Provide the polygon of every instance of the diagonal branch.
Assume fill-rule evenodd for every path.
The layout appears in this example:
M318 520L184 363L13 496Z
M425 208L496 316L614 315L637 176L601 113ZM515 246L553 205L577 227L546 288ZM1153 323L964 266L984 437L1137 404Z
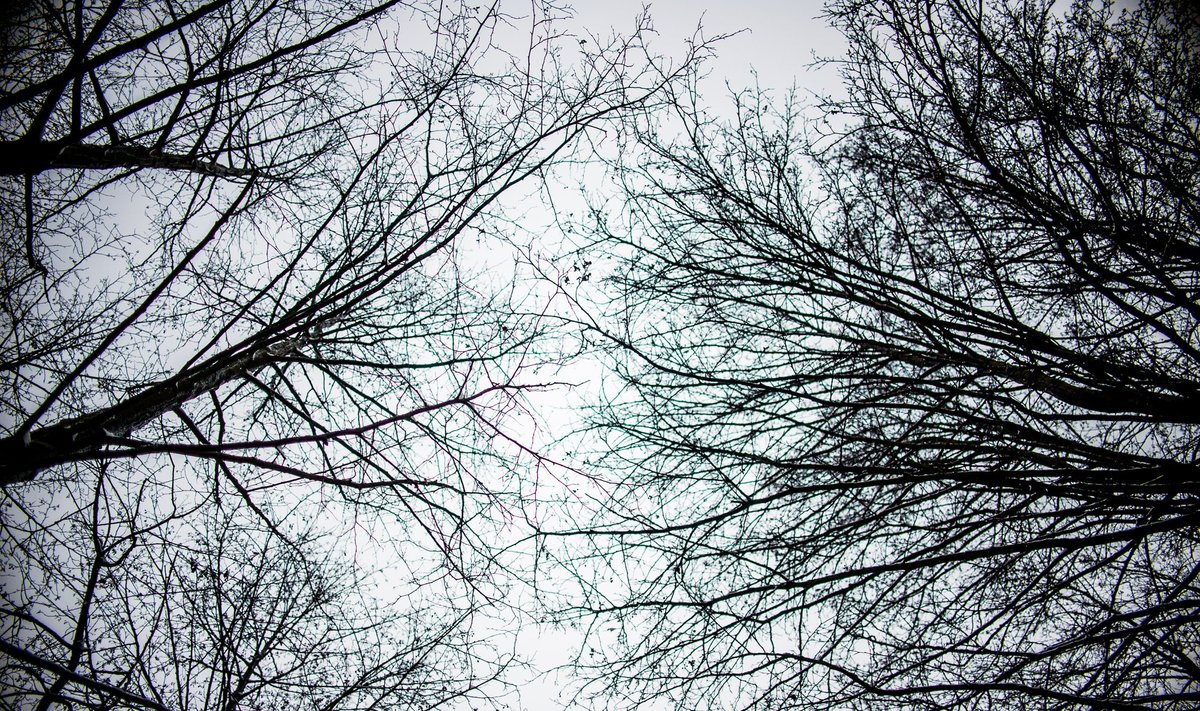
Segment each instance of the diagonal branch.
M225 384L255 371L272 361L292 354L308 343L308 335L302 335L284 341L260 346L230 357L224 354L166 380L157 383L130 398L106 408L31 431L25 435L17 433L0 440L0 486L31 480L42 469L78 459L82 455L99 451L102 447L173 410L196 397L213 391Z
M51 169L71 169L96 170L126 168L144 168L183 171L224 178L257 177L259 172L252 168L237 168L185 155L166 153L157 150L134 145L99 145L89 144L61 145L55 142L18 140L0 142L0 152L8 156L9 160L0 165L0 175L35 175Z

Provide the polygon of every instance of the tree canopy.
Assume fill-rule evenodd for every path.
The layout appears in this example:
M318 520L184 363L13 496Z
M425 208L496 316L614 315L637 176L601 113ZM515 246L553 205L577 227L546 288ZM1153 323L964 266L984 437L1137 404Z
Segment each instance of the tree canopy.
M581 139L649 103L674 76L643 47L643 25L582 54L560 26L564 11L553 3L463 5L401 0L350 2L314 0L34 0L5 10L0 50L0 193L2 200L0 479L3 489L0 704L17 708L314 709L435 708L461 699L496 699L513 644L476 630L475 615L502 600L505 583L495 564L527 451L510 430L558 356L540 347L545 321L533 294L490 288L481 274L492 231L506 224L504 198L572 156Z
M520 659L515 636L540 614L505 598L512 589L535 592L588 631L572 667L586 681L578 701L627 708L1188 709L1200 699L1200 18L1184 1L830 0L826 18L846 36L845 98L809 102L756 89L734 91L729 113L706 99L701 33L674 64L653 54L646 16L626 36L571 35L568 8L552 0L482 5L401 0L27 0L0 13L0 572L0 707L340 711L504 706ZM536 449L537 399L595 342L604 377L598 403L565 452ZM583 218L567 217L558 169L606 167ZM577 238L540 234L537 255L515 244L536 195ZM562 279L537 280L551 258L575 260Z
M655 700L692 708L1191 708L1200 697L1200 549L1200 299L1200 56L1194 15L1181 3L1142 4L889 0L832 3L828 15L849 41L840 66L848 98L827 101L816 116L796 101L751 91L734 94L735 118L717 118L694 89L677 94L672 114L642 122L613 172L625 191L618 207L597 206L587 253L622 256L612 271L609 307L589 326L607 336L619 380L595 418L603 514L549 551L575 570L584 599L574 613L597 616L592 654L579 659L624 706Z

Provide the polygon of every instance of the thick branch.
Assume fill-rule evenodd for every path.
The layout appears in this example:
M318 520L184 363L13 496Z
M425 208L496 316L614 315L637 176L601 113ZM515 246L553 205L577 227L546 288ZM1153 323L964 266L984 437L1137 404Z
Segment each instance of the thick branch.
M61 146L53 142L37 141L0 141L0 152L10 158L0 166L0 175L33 175L52 169L72 169L95 170L126 168L145 168L184 171L225 178L256 176L257 170L230 167L184 155L172 154L133 145L100 145L82 144Z
M257 370L271 361L296 352L307 342L307 337L298 337L276 344L259 347L236 355L229 359L218 358L158 383L123 401L104 409L34 430L25 437L15 434L0 440L0 486L32 480L39 470L79 458L79 454L98 453L105 445L127 437L129 433L190 401L223 385Z
M72 682L130 704L159 711L167 711L166 707L155 701L98 680L87 677L67 669L56 663L33 654L22 648L0 639L0 650L14 659L51 672Z

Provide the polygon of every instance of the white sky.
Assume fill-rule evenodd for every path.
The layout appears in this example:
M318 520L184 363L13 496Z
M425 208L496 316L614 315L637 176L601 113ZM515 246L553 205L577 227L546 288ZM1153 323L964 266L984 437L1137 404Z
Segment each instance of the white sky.
M692 37L698 25L702 26L704 36L709 37L746 30L720 43L717 55L710 64L712 85L709 91L721 92L725 80L735 87L753 84L752 69L757 71L759 84L765 89L785 90L795 83L802 92L810 88L826 91L838 87L836 73L830 66L816 72L810 67L815 57L836 55L842 45L839 35L822 20L823 2L818 0L648 0L576 0L575 7L578 22L585 31L602 37L613 31L627 31L644 5L648 7L659 40L658 49L664 56L679 56L686 40Z
M683 56L686 43L701 25L703 38L743 31L720 42L707 68L708 79L701 85L704 101L716 114L728 106L728 90L745 88L757 84L779 98L794 85L803 103L814 93L839 94L840 82L835 68L828 65L818 68L811 66L818 57L838 56L842 46L840 36L821 19L823 4L820 0L655 0L575 0L576 17L569 25L581 38L590 34L600 38L630 31L639 12L647 4L657 36L650 48L666 58ZM577 639L570 631L531 627L522 630L517 650L543 669L568 663ZM588 708L583 699L573 698L574 689L559 685L570 681L569 674L549 675L521 686L518 707L521 711L551 711ZM575 381L590 376L575 367L565 379ZM558 417L552 408L542 415L551 419ZM593 383L582 383L585 393ZM561 423L549 422L552 429Z

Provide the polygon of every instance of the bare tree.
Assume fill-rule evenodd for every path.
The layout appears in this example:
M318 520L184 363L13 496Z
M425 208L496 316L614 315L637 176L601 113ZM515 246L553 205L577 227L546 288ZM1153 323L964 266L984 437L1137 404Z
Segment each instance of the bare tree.
M607 441L599 522L552 551L576 571L596 642L578 662L600 676L622 707L663 698L690 708L1193 708L1200 696L1200 488L1200 135L1200 55L1193 18L1180 2L1073 4L889 0L833 3L829 15L850 41L842 69L849 99L826 103L823 118L756 92L738 94L734 121L708 119L694 92L680 95L674 118L640 132L640 156L617 169L629 204L592 224L599 249L628 255L614 270L615 311L594 325L620 346L613 358L624 387L614 391L596 429Z
M197 512L150 515L157 504L151 496L131 497L99 467L90 503L48 525L45 517L9 517L9 532L21 547L12 558L25 573L26 584L6 595L6 615L23 630L24 645L0 642L13 660L4 670L5 689L0 696L6 708L103 707L119 706L158 709L365 709L383 705L417 709L442 707L457 699L485 699L503 689L494 684L513 655L471 632L471 619L484 601L472 600L472 591L445 577L411 581L383 570L369 576L359 560L337 554L336 538L313 523L283 538L247 509L206 507ZM90 547L64 550L83 522L92 533ZM56 579L28 584L51 570Z
M3 239L0 476L4 498L2 635L9 706L243 708L249 700L292 705L321 677L323 709L440 705L496 675L500 660L473 660L467 617L490 599L496 526L503 526L505 482L527 451L505 429L556 355L535 347L544 334L543 306L515 287L493 290L477 274L503 220L503 197L573 155L580 138L647 106L676 75L645 54L642 28L583 53L559 26L563 11L552 3L532 2L518 16L510 7L413 2L171 1L35 2L6 11L0 52ZM324 556L354 552L309 544L330 531L399 550L396 589L447 590L440 599L464 603L447 621L434 612L350 611L355 576L339 577ZM350 677L326 673L338 663Z

